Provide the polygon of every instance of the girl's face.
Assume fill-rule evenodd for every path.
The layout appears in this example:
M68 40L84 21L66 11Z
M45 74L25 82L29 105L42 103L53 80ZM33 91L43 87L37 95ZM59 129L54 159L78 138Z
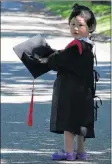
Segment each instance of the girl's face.
M88 37L89 35L89 30L84 18L81 16L75 16L77 17L73 17L70 22L70 30L71 34L74 38L75 39L79 39L83 37Z

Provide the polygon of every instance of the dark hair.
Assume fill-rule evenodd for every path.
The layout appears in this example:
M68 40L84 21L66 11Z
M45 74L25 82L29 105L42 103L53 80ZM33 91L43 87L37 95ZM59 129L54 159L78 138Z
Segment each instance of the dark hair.
M77 16L80 15L85 18L85 20L89 29L89 32L92 33L95 31L96 27L96 21L95 17L93 13L88 7L76 4L74 4L72 8L72 11L69 17L69 25L72 18Z

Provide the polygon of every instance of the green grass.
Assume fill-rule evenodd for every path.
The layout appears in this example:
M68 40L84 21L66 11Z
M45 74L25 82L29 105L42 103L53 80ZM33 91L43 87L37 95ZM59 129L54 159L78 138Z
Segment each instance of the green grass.
M109 14L110 15L106 15L101 17L97 19L97 27L96 32L99 33L104 34L106 36L110 36L110 31L111 33L110 26L111 15Z
M97 23L99 24L103 24L107 22L110 22L110 19L111 15L109 13L108 15L104 15L101 17L97 19Z
M71 8L74 3L82 4L83 5L88 6L91 10L92 8L92 10L96 16L101 16L105 14L109 14L111 12L110 8L111 9L109 5L100 5L102 4L96 5L92 5L92 4L89 0L83 1L68 1L70 2L66 1L58 1L52 0L48 1L49 0L43 2L49 10L55 11L58 15L60 15L65 18L68 17L71 12L72 9Z
M100 16L104 16L102 15L107 14L111 13L111 9L109 5L92 5L92 7L91 8L95 15Z
M44 0L44 3L48 9L53 11L57 14L62 16L63 18L67 18L71 12L72 8L72 5L75 3L82 4L82 3L87 6L90 7L91 6L91 2L90 4L89 0L84 2L85 1L68 1L70 2L66 1L56 1L52 0L54 1L47 1L45 2Z
M112 32L111 30L107 30L105 31L104 31L100 34L104 34L106 36L111 36L111 32Z

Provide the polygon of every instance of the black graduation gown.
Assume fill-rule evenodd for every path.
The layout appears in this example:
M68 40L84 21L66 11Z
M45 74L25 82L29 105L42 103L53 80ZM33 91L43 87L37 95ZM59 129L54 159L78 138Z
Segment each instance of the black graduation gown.
M82 54L79 53L78 45L74 45L69 48L66 49L57 53L54 53L48 57L48 67L53 70L58 72L57 77L54 83L53 89L52 102L51 112L50 123L50 131L56 133L60 133L61 135L64 131L68 131L74 134L82 135L81 134L80 129L81 125L87 128L87 133L85 137L86 138L93 138L95 137L94 130L94 103L91 90L93 77L93 54L91 50L92 49L91 45L85 42L86 41L81 41L82 47Z

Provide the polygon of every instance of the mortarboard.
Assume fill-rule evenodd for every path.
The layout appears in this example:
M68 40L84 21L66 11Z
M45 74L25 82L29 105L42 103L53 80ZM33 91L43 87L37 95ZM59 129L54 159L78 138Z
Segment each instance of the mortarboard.
M19 44L14 47L13 48L14 51L20 59L30 72L34 78L34 79L47 72L50 71L47 65L48 64L44 64L44 66L41 62L40 63L38 59L42 58L43 57L47 57L54 52L56 51L52 49L43 37L39 34L31 38L26 41ZM35 57L38 60L34 60Z
M27 68L32 75L34 79L38 77L43 74L49 71L51 71L50 70L47 65L48 64L42 64L40 61L41 58L46 57L47 57L54 52L56 51L52 49L43 37L39 34L27 40L26 41L19 44L14 47L13 48L14 51L23 63ZM33 98L34 84L34 80L33 81L33 87L32 91L31 102L29 107L28 116L28 123L27 121L28 126L32 126L32 122L33 106Z

